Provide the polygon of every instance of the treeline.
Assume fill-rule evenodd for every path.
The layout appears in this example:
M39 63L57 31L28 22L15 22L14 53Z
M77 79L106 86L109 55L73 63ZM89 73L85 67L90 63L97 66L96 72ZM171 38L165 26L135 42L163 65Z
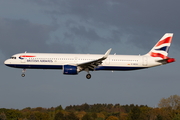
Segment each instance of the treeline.
M166 99L162 98L158 106L160 107L156 108L149 107L146 105L140 105L140 106L132 104L130 105L126 105L114 104L116 105L110 104L98 104L90 105L86 103L81 105L73 105L67 106L64 110L60 105L54 108L55 107L47 108L38 107L36 108L32 108L28 107L21 110L15 109L9 109L1 108L0 111L0 120L180 120L180 96L174 95Z

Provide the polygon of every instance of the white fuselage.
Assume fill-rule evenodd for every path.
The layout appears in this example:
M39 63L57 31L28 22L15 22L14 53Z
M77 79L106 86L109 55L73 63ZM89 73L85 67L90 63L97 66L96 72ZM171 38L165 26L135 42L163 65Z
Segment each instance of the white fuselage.
M119 71L134 70L142 69L161 65L173 62L175 62L175 60L176 59L167 57L172 38L173 34L174 33L166 33L157 43L148 53L142 56L128 55L109 55L111 51L111 47L104 55L98 54L61 54L39 53L22 53L13 55L12 57L4 62L4 64L10 67L19 68L23 68L23 72L22 77L26 76L25 75L25 69L63 69L63 74L70 75L75 75L82 71L86 71L87 73L86 78L89 79L91 78L91 73L90 75L89 71L106 70L111 70L111 71L115 70Z
M11 59L9 59L4 62L5 64L6 65L11 67L27 69L62 69L64 65L77 65L83 63L84 63L98 59L102 57L104 55L98 54L62 54L34 53L21 53L12 56ZM97 70L133 70L146 68L155 66L162 65L162 63L156 62L157 60L162 58L155 58L147 56L124 55L109 55L106 60L103 61L101 65L97 66L98 67L94 69Z

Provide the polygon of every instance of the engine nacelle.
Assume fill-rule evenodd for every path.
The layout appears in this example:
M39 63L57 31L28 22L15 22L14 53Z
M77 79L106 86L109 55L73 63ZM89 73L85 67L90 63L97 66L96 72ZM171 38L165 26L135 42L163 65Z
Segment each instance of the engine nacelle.
M63 74L75 75L78 74L77 66L68 65L64 65L63 68Z
M175 62L175 59L173 58L168 58L167 61L167 63Z

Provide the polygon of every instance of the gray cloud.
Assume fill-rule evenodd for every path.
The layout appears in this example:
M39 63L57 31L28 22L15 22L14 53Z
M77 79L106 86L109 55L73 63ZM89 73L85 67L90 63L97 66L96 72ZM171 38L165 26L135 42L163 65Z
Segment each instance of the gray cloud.
M50 35L55 29L56 31L56 27L47 25L40 24L36 24L32 23L27 20L22 20L24 19L17 20L5 19L1 18L0 21L0 49L1 49L3 54L9 57L11 55L16 53L28 51L29 52L57 52L61 51L62 52L69 52L75 49L73 47L71 44L71 49L70 49L66 47L70 45L63 42L55 44L56 43L47 44L46 45L47 41L51 40Z
M86 30L84 26L79 26L79 28L75 27L71 28L71 32L75 33L78 37L79 36L83 37L83 39L86 39L87 38L91 40L97 40L97 41L103 38L99 38L101 37L99 36L98 35L95 31L95 30L92 29Z
M109 33L113 34L118 32L120 35L115 34L116 37L111 37L112 39L108 38L113 42L117 40L121 40L123 35L129 35L129 42L138 47L146 49L150 45L155 43L160 36L167 32L172 32L176 34L180 32L180 27L178 26L180 19L178 11L180 10L179 5L180 1L171 1L167 0L163 1L144 1L140 0L134 1L112 0L114 1L106 0L97 0L99 1L94 0L88 1L90 0L69 0L65 1L61 0L46 1L42 1L36 0L38 1L33 1L39 4L37 5L53 6L53 9L48 11L46 10L47 13L60 19L65 15L72 16L69 18L79 27L73 28L69 28L70 32L74 32L77 36L80 35L86 39L92 40L96 38L98 41L104 39L100 37L99 33L96 33L98 29L103 31L102 28L116 27L116 30L112 30L108 29ZM180 41L175 41L175 44L180 45ZM83 29L89 29L90 31L88 32L84 30L84 35L83 33ZM79 19L74 19L76 17Z
M0 22L0 39L1 39L0 43L0 47L3 51L3 52L8 54L9 55L16 51L17 52L24 52L24 50L30 51L33 52L38 51L36 52L41 52L45 50L47 46L45 43L49 38L49 34L53 29L51 26L34 24L29 22L30 21L19 19L21 20L17 20L3 19L1 17Z

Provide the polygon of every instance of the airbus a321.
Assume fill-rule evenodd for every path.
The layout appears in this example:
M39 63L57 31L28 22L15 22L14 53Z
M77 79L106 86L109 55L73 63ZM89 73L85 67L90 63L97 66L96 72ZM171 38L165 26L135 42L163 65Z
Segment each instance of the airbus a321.
M167 57L168 56L168 52L171 42L173 35L173 33L166 33L158 42L147 54L143 55L109 55L111 51L111 47L104 55L98 54L61 54L39 53L21 53L13 55L10 59L8 59L3 63L7 66L15 68L22 68L23 72L21 76L24 77L25 75L25 70L28 69L62 69L64 75L76 75L80 72L82 71L86 71L87 73L86 78L89 79L91 78L91 74L88 72L91 71L107 70L112 71L121 71L136 70L143 69L166 64L173 62L175 62L175 60L176 59Z

